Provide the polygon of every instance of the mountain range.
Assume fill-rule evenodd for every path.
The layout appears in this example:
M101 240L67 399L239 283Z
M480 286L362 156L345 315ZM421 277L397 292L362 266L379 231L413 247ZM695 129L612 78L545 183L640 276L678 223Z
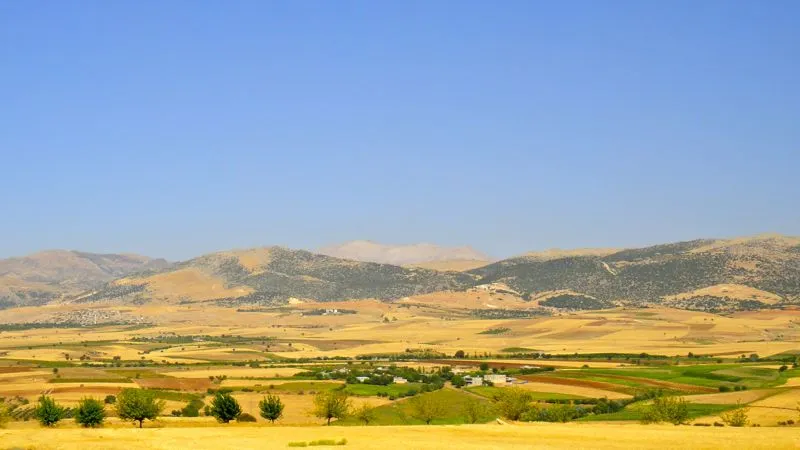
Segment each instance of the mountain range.
M135 304L150 302L184 303L209 302L233 306L246 304L279 305L294 301L328 301L370 299L389 301L436 292L449 292L454 296L479 288L515 296L532 306L572 309L588 309L627 305L662 304L685 309L721 311L780 307L800 302L800 239L776 234L734 239L704 239L633 249L591 249L533 252L494 262L468 247L444 248L429 244L390 246L362 240L321 249L317 253L274 247L217 252L177 263L134 255L104 255L64 251L43 252L26 257L0 260L0 305L7 307L58 302L81 303L102 301ZM446 268L453 262L470 262L459 271ZM425 264L437 264L445 270L435 270Z

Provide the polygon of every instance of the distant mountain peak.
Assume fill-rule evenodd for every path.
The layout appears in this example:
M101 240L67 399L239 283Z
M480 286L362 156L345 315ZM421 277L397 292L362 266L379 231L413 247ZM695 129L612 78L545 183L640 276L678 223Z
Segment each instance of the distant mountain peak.
M468 246L446 247L430 243L421 243L400 245L384 244L369 240L356 240L324 247L315 251L321 254L346 259L368 262L373 262L398 265L418 264L422 263L453 260L464 260L487 261L491 260L488 256Z

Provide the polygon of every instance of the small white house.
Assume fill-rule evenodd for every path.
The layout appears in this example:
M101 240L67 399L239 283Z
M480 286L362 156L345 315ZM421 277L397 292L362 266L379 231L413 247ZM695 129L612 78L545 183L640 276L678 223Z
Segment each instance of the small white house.
M506 375L502 374L489 374L485 376L486 381L488 381L495 385L500 384L505 384L509 382L508 378Z
M369 377L365 376L359 376L355 378L359 383L363 383L368 380L369 380Z
M398 384L404 384L408 383L408 380L402 377L394 377L393 379L393 383Z
M471 376L466 376L465 375L464 380L467 386L482 386L483 384L483 378L478 376L475 377Z

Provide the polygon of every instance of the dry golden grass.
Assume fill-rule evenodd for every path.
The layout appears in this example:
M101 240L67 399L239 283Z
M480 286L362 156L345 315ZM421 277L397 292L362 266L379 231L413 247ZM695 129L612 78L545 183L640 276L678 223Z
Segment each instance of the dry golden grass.
M768 304L774 304L781 301L781 297L776 294L751 287L737 284L719 284L704 288L671 296L666 296L664 300L679 300L696 297L709 296L723 298L729 298L733 300L756 300Z
M165 375L186 378L207 378L210 376L220 376L225 375L229 378L245 378L249 377L272 378L290 377L297 373L304 371L305 369L288 367L263 368L235 367L221 367L217 368L206 368L195 370L183 370L162 372Z
M134 448L151 449L191 448L197 450L276 448L286 448L289 442L347 438L345 449L379 449L395 448L412 449L455 448L468 450L554 448L639 449L717 449L721 448L766 449L798 448L800 436L794 429L738 428L711 428L663 426L643 426L635 424L562 424L431 426L374 427L287 427L233 424L220 427L205 420L195 422L195 427L171 427L135 429L128 425L124 428L82 429L71 427L67 429L52 429L32 428L0 430L0 441L8 447L47 449L75 449L96 448L129 450Z
M147 283L147 290L155 298L170 300L190 299L198 301L230 297L237 297L246 295L252 292L251 288L243 287L232 289L226 288L224 281L204 272L197 268L186 268L175 271L162 273L141 279L129 278L118 280L116 284L136 284Z

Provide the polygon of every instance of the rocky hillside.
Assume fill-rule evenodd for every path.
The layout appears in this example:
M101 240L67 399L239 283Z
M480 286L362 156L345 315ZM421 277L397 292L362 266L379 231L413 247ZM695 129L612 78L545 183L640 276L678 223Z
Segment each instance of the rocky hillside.
M502 282L529 298L548 291L568 290L603 301L624 301L636 303L664 303L683 308L714 311L744 309L755 309L778 303L800 302L800 238L771 235L729 240L700 240L618 251L613 253L588 254L551 259L534 256L524 256L501 261L469 272L479 278L478 283L484 284Z
M287 301L291 299L329 301L372 298L386 300L437 291L465 289L472 285L473 277L463 274L348 260L297 250L292 250L280 247L270 247L210 254L177 265L165 271L142 277L129 277L110 283L102 288L74 298L77 303L110 300L142 302L153 300L172 302L214 301L234 305L248 303L268 304Z
M352 241L319 249L318 253L339 258L361 261L397 265L416 265L426 263L456 261L468 261L489 262L489 257L469 247L444 247L426 243L407 245L389 245L363 240L361 241Z
M16 305L41 304L62 296L80 292L132 273L154 270L161 270L170 265L164 260L129 254L97 254L74 251L55 250L41 252L27 256L4 259L0 260L0 308Z

